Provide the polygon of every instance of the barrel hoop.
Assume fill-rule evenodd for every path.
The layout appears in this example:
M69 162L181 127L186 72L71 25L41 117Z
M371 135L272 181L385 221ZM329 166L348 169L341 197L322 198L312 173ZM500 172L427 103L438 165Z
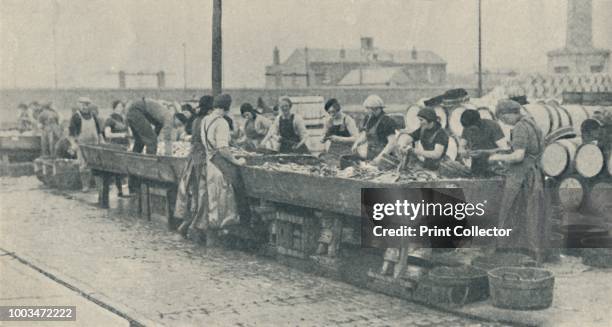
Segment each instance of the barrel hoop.
M561 123L562 121L560 112L554 108L553 108L548 105L544 105L544 106L548 111L551 118L553 113L552 113L553 111L555 115L556 114L558 120L558 124L557 128L560 127L561 127ZM552 119L550 122L551 126L553 123ZM551 127L551 131L553 130Z
M573 122L572 116L570 115L568 110L565 108L557 104L556 107L559 111L559 109L563 111L565 113L569 120L569 125L572 126L574 125Z
M561 176L565 174L572 165L572 160L569 149L568 148L564 143L557 143L561 145L565 152L567 158L566 165L564 169L559 176Z

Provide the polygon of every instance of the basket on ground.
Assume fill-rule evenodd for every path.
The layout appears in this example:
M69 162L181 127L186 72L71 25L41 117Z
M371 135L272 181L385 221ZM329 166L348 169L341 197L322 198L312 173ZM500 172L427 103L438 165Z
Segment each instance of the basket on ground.
M554 275L549 271L543 269L528 267L499 267L488 272L489 286L493 306L501 308L519 310L529 310L544 309L550 307L553 299L554 281Z

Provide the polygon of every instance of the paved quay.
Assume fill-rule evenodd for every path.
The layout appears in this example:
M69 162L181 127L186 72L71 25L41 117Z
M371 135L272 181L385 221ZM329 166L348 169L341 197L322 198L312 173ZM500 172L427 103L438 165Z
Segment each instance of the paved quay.
M0 306L76 306L75 321L52 322L48 321L0 321L0 326L26 326L37 327L66 325L75 326L129 326L129 321L89 300L77 292L61 284L20 261L8 253L0 251Z
M82 196L65 194L43 189L35 178L0 178L1 193L0 214L0 248L47 272L143 325L176 326L214 326L221 325L254 326L263 325L324 326L334 325L363 326L502 326L498 324L469 319L430 308L289 268L271 260L243 252L223 249L207 249L179 239L161 223L148 222L123 209L128 207L127 202L113 202L113 209L103 210L81 200Z

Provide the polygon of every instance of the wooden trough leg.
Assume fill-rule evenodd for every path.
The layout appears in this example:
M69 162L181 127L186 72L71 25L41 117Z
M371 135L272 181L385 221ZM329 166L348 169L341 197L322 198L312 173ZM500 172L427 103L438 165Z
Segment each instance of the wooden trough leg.
M177 187L169 186L166 191L166 207L167 225L169 230L174 230L178 227L177 224L178 219L174 219L174 212L176 203L177 193Z
M144 214L148 221L151 221L151 201L150 186L148 182L144 181L143 180L140 186L141 187L140 196L140 206L141 214Z
M101 208L109 208L109 198L110 186L113 175L105 172L94 172L97 187L98 191L98 203Z

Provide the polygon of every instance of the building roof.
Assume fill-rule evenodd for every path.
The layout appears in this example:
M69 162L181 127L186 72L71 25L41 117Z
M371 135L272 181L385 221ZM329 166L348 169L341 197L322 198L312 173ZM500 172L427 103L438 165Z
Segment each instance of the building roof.
M360 49L344 49L345 56L341 59L341 49L308 48L308 62L312 64L315 63L356 63L381 62L391 62L404 65L413 64L446 64L445 60L433 52L426 50L417 50L416 54L413 58L413 50L384 50L375 48L365 53ZM274 74L280 71L284 74L305 74L306 70L306 60L305 49L296 49L283 63L266 67L266 74Z
M549 56L572 55L610 55L610 50L606 49L602 49L591 47L593 48L571 48L565 47L567 48L556 49L548 52L547 55Z
M379 67L375 68L353 69L336 85L343 86L366 85L385 85L392 84L403 85L411 83L413 81L403 72L402 67ZM360 81L360 73L362 77Z

